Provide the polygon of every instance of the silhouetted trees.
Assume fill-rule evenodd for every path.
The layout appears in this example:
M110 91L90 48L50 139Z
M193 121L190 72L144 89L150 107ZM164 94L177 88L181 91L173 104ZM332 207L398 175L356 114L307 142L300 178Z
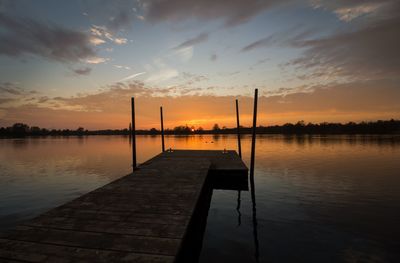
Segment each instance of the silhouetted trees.
M214 123L212 130L215 131L219 131L220 129L219 125L216 123L215 125Z
M362 122L358 123L350 122L345 124L337 123L327 123L327 122L316 124L310 123L306 124L304 121L300 121L295 124L287 123L283 125L267 126L269 127L261 126L257 127L256 131L260 134L400 134L400 120L395 120L380 120L373 122ZM26 124L22 123L16 123L10 127L0 127L0 137L13 137L36 136L74 136L97 135L130 135L130 129L122 129L89 131L80 126L77 130L63 129L54 129L50 130L34 126L30 127ZM171 129L165 129L165 134L189 135L190 134L236 134L236 128L230 128L224 127L221 129L216 123L211 130L205 130L201 127L198 128L185 126L178 126ZM160 130L154 128L147 130L136 130L136 134L141 135L155 135L160 134ZM251 127L242 127L241 125L240 130L243 134L251 134Z
M191 127L190 129L187 125L184 126L180 126L174 127L173 132L175 134L188 134L192 133ZM167 133L167 134L170 133L169 129Z

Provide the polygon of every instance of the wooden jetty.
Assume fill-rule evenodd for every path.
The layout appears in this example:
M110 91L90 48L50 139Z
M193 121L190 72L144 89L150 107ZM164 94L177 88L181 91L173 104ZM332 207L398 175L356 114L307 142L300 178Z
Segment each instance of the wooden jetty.
M132 173L39 216L20 225L4 237L0 238L0 262L190 262L195 261L199 253L212 191L213 188L246 190L248 169L237 154L233 151L174 150L161 153L141 165Z

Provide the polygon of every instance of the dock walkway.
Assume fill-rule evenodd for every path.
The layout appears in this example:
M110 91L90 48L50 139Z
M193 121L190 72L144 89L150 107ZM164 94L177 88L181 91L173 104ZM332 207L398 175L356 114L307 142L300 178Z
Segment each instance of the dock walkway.
M199 224L199 212L210 195L204 199L207 183L211 177L223 174L226 179L230 176L245 178L247 185L247 168L235 151L212 151L177 150L162 153L139 166L134 173L123 177L22 224L0 240L0 262L11 262L180 262L187 256L188 244L192 238L192 228Z

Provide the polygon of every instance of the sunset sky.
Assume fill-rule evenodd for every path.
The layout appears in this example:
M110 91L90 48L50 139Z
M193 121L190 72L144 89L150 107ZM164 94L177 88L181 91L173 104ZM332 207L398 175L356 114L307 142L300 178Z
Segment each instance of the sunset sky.
M217 0L91 1L87 0L45 1L0 0L0 126L9 126L16 122L24 122L31 126L75 129L80 126L90 129L127 128L130 120L130 96L136 97L137 128L159 128L159 106L164 106L166 128L182 125L209 128L216 122L221 126L233 126L235 122L235 99L239 98L243 125L250 125L253 92L255 88L259 88L259 125L268 125L299 121L312 122L340 122L400 118L400 1L396 0L303 0L237 0L227 1Z

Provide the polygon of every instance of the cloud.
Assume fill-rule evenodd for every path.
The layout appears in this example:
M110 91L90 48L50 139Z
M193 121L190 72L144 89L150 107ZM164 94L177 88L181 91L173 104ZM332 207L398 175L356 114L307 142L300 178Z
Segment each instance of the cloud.
M117 31L121 29L126 27L130 27L133 21L135 16L133 14L129 9L119 9L117 14L109 19L109 21L107 24L107 28L108 28L113 31Z
M79 75L88 75L90 74L92 69L88 67L86 67L84 68L75 69L73 70L74 72L75 73Z
M90 40L91 44L96 45L94 46L100 45L106 42L104 40L97 37L94 37L90 38Z
M85 62L89 64L98 64L103 63L109 60L110 59L99 57L91 57L87 59L83 62Z
M296 46L306 49L301 57L292 61L291 64L300 68L310 70L316 70L321 72L329 70L337 72L337 75L348 77L364 79L379 78L397 78L400 74L400 48L400 36L399 32L400 24L400 2L397 6L393 6L394 10L381 17L382 19L364 24L355 30L342 32L323 38L309 40L297 41Z
M140 73L136 73L128 76L118 81L119 82L123 82L129 80L130 80L144 74L146 74L146 72L138 72Z
M49 97L45 96L41 96L43 97L38 98L37 103L42 104L40 103L44 103L48 101L49 101Z
M392 5L396 3L397 0L382 0L378 1L374 0L355 0L351 1L341 0L314 0L309 2L313 8L318 9L322 8L323 9L329 10L335 14L339 19L346 22L350 22L355 19L361 17L366 16L370 19L374 19L374 16L382 11L385 12L389 9L391 9Z
M8 103L16 100L12 98L0 98L0 105L3 104Z
M216 53L214 53L210 55L210 60L212 61L216 61L218 57Z
M78 126L83 126L90 129L109 128L124 128L129 123L130 97L134 95L136 99L137 122L139 128L150 128L159 123L158 107L162 104L169 116L165 126L169 128L188 123L206 128L210 128L214 123L230 127L235 126L235 115L233 105L236 96L199 95L195 93L201 90L197 87L172 87L168 88L146 87L142 82L116 83L96 93L67 97L50 98L45 96L37 96L33 101L16 103L8 107L2 106L4 117L0 119L0 126L10 125L17 120L23 122L44 127L51 127L68 128ZM400 90L396 81L363 81L344 84L333 84L321 86L316 86L311 89L299 88L296 92L259 97L259 125L281 124L287 122L296 122L300 120L307 122L340 122L400 118L400 105L398 101L400 97ZM251 126L253 98L245 96L239 96L241 107L241 117L242 125ZM262 88L259 93L264 93ZM103 120L113 120L112 122Z
M124 69L129 70L132 69L128 66L116 65L112 65L115 67L119 69Z
M360 4L355 6L349 7L344 7L336 9L334 12L338 17L341 21L349 22L363 15L372 13L379 9L382 5L382 3L366 3L364 4Z
M180 58L182 62L186 62L190 60L193 56L193 50L194 52L193 46L191 46L187 47L181 48L175 51L175 54Z
M177 77L179 74L179 73L176 69L170 68L163 68L150 75L146 80L146 82L160 83L161 82L166 81L173 78Z
M200 75L187 72L182 72L181 76L182 76L183 79L192 82L190 83L197 82L205 81L209 80L209 78L203 75Z
M8 109L23 104L23 101L36 96L38 95L38 92L37 92L33 90L26 90L20 87L19 88L19 83L15 82L4 82L0 83L0 102L1 106L0 111L3 109L1 108ZM1 112L0 113L1 116Z
M334 1L314 1L314 6L318 8L327 8L333 12L350 8L353 12L354 17L350 19L350 14L342 14L347 21L351 22L357 14L365 17L350 27L342 27L338 30L327 35L320 32L315 28L303 29L296 27L285 31L277 32L252 42L242 48L239 52L247 52L262 48L279 47L300 48L300 55L296 58L283 65L295 67L295 74L300 73L299 78L303 80L320 81L316 78L329 82L333 80L340 81L387 78L397 78L400 74L400 51L400 36L397 31L400 26L400 2L392 0L382 0L377 7L373 1L346 1L336 0Z
M125 38L115 38L114 40L114 44L115 43L120 45L125 44L129 41Z
M240 50L242 52L246 52L254 50L259 48L263 48L275 46L290 46L295 47L301 45L307 38L312 36L316 32L313 30L300 30L300 32L298 28L292 28L292 29L285 31L274 33L266 37L262 38L247 45Z
M98 24L104 25L108 30L114 33L121 31L126 30L131 28L135 19L136 15L133 9L137 10L136 9L139 1L114 0L112 1L80 1L80 4L85 11L90 15L91 20Z
M204 42L208 40L208 33L204 33L204 32L192 38L185 41L173 48L174 50L178 50L191 47L200 43Z
M255 63L248 68L251 70L253 70L257 67L264 64L268 61L272 59L268 58L263 58L265 59L260 59Z
M268 9L289 1L287 0L282 1L274 0L249 0L245 1L241 0L233 0L228 2L221 0L205 0L201 1L193 0L154 0L152 1L146 1L144 7L146 20L153 22L170 21L175 22L195 18L205 20L212 20L223 19L225 26L235 26L247 22L253 17Z
M31 54L57 61L64 62L78 62L90 58L95 57L96 53L92 46L91 37L85 33L64 28L59 26L43 24L30 19L25 19L12 17L0 12L0 25L2 29L0 32L0 55L4 55L14 57L21 56L25 54Z
M13 83L7 82L2 82L4 83L0 83L0 93L2 96L7 95L21 95L22 93L21 89L18 87Z
M268 37L263 38L249 44L241 49L241 53L242 52L250 51L257 48L262 47L268 46L272 41L273 43L273 38L272 36L268 36Z
M114 43L120 45L125 44L129 41L126 38L118 37L115 36L114 32L110 30L106 27L104 26L92 25L90 29L91 34L93 35L92 39L99 39L96 41L100 44L105 43L105 41L104 39L108 40Z

